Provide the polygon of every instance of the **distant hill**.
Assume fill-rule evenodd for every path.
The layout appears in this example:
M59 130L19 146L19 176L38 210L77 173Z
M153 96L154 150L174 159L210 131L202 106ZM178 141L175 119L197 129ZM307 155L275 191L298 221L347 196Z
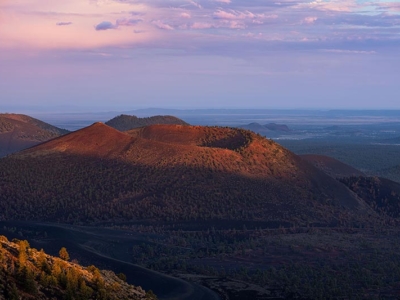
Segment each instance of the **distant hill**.
M0 160L0 219L14 219L37 220L88 223L142 221L173 222L177 221L194 222L201 220L219 220L223 221L244 220L260 221L270 224L290 223L294 224L317 223L331 224L350 217L353 221L372 211L344 186L299 157L275 143L247 130L213 127L170 125L153 125L123 133L99 122L93 125Z
M288 126L283 124L270 123L263 126L270 130L275 131L280 131L287 132L291 131Z
M271 132L271 130L260 124L256 122L254 122L247 125L240 126L240 128L253 131L257 133L265 135L267 133Z
M22 150L67 133L69 131L58 128L29 116L18 114L0 114L0 157Z
M4 236L0 236L0 299L103 299L130 299L134 300L147 299L156 299L152 293L147 293L140 288L129 285L123 280L123 274L120 278L110 271L101 271L93 266L85 268L75 263L68 262L68 253L64 247L64 252L60 251L60 255L63 259L50 256L43 252L29 247L28 241L20 241L10 242Z
M240 128L247 129L266 136L274 137L274 136L291 132L290 128L286 125L282 124L271 123L263 125L260 124L256 122L254 122L247 125L240 126Z
M189 124L178 118L171 116L156 116L141 118L135 116L127 115L122 114L122 115L116 117L106 122L106 126L107 125L120 131L127 131L132 129L151 125L162 124L185 125L189 125Z
M313 164L313 165L334 178L338 178L356 176L364 176L366 175L362 172L336 159L328 156L312 154L307 154L303 155L300 155L300 157Z

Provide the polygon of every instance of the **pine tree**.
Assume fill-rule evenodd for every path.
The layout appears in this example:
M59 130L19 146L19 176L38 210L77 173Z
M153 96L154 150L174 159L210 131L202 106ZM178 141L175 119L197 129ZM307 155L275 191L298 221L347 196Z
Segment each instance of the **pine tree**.
M67 261L70 259L69 255L66 248L64 247L62 247L59 252L59 257L64 260Z
M23 267L25 267L27 259L27 248L29 247L29 243L25 240L24 241L20 241L18 242L19 246L19 253L18 258L20 271Z
M18 300L20 299L19 295L18 290L14 282L12 282L11 285L7 286L7 288L5 292L6 299L13 300Z
M22 288L28 293L32 294L36 294L37 292L37 288L36 286L34 273L25 266L23 266L21 270L19 272L19 278Z

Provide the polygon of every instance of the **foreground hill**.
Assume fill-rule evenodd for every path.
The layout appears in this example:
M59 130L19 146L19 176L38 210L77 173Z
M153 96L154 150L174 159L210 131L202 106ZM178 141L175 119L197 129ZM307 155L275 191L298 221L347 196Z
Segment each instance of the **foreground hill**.
M299 155L301 157L312 164L316 167L323 171L334 178L339 178L357 176L364 176L366 175L362 172L336 159L328 156L323 155L311 154Z
M228 222L236 220L265 222L272 226L278 224L339 223L344 219L355 221L370 212L366 205L343 185L294 154L273 142L246 130L212 127L169 125L155 125L122 133L100 122L88 127L42 144L12 156L0 160L0 218L90 223L104 222L151 221L183 221L220 220Z
M0 299L111 299L130 299L134 300L145 299L156 299L152 293L147 293L140 288L129 285L125 282L123 274L118 277L111 271L101 271L93 266L85 268L75 263L68 263L69 255L65 248L60 251L60 255L63 259L50 256L43 252L29 247L28 241L20 241L10 242L4 236L0 236Z
M0 114L0 157L22 150L67 133L68 131L58 128L29 116L18 114Z
M127 115L122 114L122 115L116 117L106 122L106 126L107 125L120 131L127 131L136 128L152 125L160 124L181 125L189 125L181 119L171 116L156 116L141 118L135 116Z

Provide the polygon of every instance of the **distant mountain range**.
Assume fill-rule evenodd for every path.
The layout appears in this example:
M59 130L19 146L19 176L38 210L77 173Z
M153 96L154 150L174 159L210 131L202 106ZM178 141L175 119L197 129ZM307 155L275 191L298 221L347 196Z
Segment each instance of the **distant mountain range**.
M22 150L67 133L69 131L58 128L34 118L25 115L17 114L0 114L0 157Z

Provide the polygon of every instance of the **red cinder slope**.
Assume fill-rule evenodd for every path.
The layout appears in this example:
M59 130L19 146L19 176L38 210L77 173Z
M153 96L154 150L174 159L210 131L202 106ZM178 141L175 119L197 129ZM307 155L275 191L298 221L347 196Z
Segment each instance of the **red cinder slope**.
M340 223L343 218L351 222L371 212L365 203L343 185L288 150L273 142L247 130L215 127L168 125L155 125L123 133L97 122L91 126L35 147L0 161L0 190L5 191L0 198L0 210L5 218L45 219L67 221L78 221L82 223L139 220L168 221L190 221L216 219L223 220L252 220L270 222L290 222L298 224L313 223Z
M63 136L42 144L30 149L24 151L19 155L47 155L51 153L61 153L88 156L92 156L100 158L106 158L117 157L132 143L133 139L131 136L114 129L100 122L97 122L90 126Z

